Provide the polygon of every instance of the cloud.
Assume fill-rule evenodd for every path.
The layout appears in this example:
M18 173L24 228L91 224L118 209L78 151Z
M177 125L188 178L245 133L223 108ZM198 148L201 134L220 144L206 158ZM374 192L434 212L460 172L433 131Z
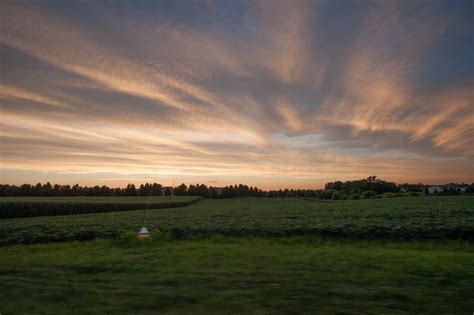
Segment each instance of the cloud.
M12 100L16 100L31 101L31 102L43 104L51 106L60 106L61 104L56 101L35 93L31 92L18 88L10 86L4 85L0 85L0 98L12 101Z
M294 186L317 186L334 178L350 179L373 174L399 181L444 179L472 180L473 134L472 92L474 79L471 62L471 74L453 81L433 81L421 71L450 52L434 49L456 40L465 41L473 32L461 21L463 8L446 11L441 2L416 5L410 2L337 3L299 0L223 3L199 6L190 4L186 12L174 8L172 3L157 3L145 8L138 4L120 5L88 2L70 8L52 3L2 1L0 39L4 66L0 84L2 181L47 180L48 176L66 179L62 174L81 174L83 180L92 183L102 174L110 179L146 178L219 180L224 183L238 178L273 187L290 183ZM20 169L31 170L31 176L23 174ZM465 58L453 50L454 58ZM469 45L464 53L473 53Z

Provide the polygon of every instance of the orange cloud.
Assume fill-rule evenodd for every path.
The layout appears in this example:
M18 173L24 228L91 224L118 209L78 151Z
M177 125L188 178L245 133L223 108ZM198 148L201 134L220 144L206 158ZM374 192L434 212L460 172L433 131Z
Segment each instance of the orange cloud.
M96 11L97 17L103 18L104 29L95 29L36 3L2 3L4 26L0 34L0 44L52 69L54 80L33 68L22 77L4 77L0 86L1 118L0 133L3 180L10 181L23 170L30 170L32 175L22 175L15 180L36 181L42 175L75 174L92 183L105 173L117 180L130 178L165 179L175 178L218 179L222 182L248 178L267 187L284 186L286 181L297 187L319 185L334 178L353 179L376 173L393 181L436 181L443 178L470 179L467 170L472 170L472 87L466 82L426 93L414 83L414 73L426 54L450 26L450 21L438 21L428 8L406 21L416 28L409 34L404 34L399 3L379 2L366 14L362 28L341 51L336 40L327 42L338 54L318 41L322 37L324 12L321 3L296 0L252 3L247 14L254 19L251 27L232 37L220 30L205 31L170 19L148 16L138 19L120 19L111 12ZM33 109L29 103L39 103L48 107L49 111ZM413 19L425 18L420 27ZM114 34L105 32L108 26L114 30Z

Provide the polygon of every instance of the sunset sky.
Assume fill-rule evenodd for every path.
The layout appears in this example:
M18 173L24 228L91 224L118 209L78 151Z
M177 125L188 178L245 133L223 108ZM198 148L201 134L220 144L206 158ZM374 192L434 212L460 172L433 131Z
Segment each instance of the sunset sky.
M11 184L46 182L52 183L121 186L129 182L200 183L215 186L242 183L266 188L318 188L328 181L358 179L373 175L390 181L434 184L455 181L474 182L474 1L356 1L344 0L310 1L291 0L237 1L71 1L0 1L0 134L1 182Z

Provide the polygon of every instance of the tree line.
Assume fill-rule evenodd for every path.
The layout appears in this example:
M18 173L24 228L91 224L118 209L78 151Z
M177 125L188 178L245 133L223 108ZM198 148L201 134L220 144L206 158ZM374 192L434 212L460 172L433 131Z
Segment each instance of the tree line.
M206 198L264 197L276 198L295 197L303 197L323 199L366 199L384 196L391 197L399 197L402 191L414 195L426 192L426 186L422 184L404 184L400 185L379 179L375 176L370 176L365 179L344 182L338 181L327 183L324 189L317 190L307 189L285 189L265 191L259 188L241 184L222 187L215 187L202 184L188 185L182 184L175 187L166 186L156 183L148 183L137 186L130 184L123 188L119 187L112 188L105 185L99 186L62 185L49 183L43 184L39 183L35 185L25 184L19 186L4 184L0 184L0 196L199 196ZM462 184L467 188L466 192L474 193L474 184Z
M206 198L213 198L220 197L225 198L251 196L259 197L265 196L265 192L256 187L251 187L242 184L223 187L214 187L201 184L192 184L188 186L184 184L174 187L166 186L156 183L148 183L137 186L133 184L129 184L125 187L116 187L112 188L105 185L101 186L97 185L95 186L65 185L53 184L49 183L43 184L39 183L35 185L25 184L19 186L4 184L0 184L0 196L200 196Z

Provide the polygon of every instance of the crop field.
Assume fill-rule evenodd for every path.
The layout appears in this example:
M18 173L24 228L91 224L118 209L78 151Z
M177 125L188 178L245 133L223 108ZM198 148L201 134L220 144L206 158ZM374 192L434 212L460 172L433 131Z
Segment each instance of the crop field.
M172 238L217 235L248 237L248 236L279 237L301 235L312 235L328 237L407 240L414 239L426 239L441 240L448 239L474 241L474 196L445 197L415 197L345 201L319 201L299 199L267 199L261 198L217 199L206 199L185 207L90 214L69 216L39 217L0 220L0 244L25 244L63 241L86 240L97 238L114 238L128 231L137 231L142 226L146 226L153 232L169 233Z
M248 198L226 199L203 199L184 207L99 213L0 219L0 313L95 314L183 314L220 313L281 314L296 313L341 314L470 314L474 308L474 245L474 196L414 197L339 201L324 201L286 198L281 199ZM145 242L137 241L136 234L139 228L145 225L152 231L152 240ZM92 199L83 198L88 204Z
M4 197L0 198L0 219L5 218L12 218L61 215L123 211L142 209L155 209L186 206L200 199L200 197L164 197L151 196L147 197Z

